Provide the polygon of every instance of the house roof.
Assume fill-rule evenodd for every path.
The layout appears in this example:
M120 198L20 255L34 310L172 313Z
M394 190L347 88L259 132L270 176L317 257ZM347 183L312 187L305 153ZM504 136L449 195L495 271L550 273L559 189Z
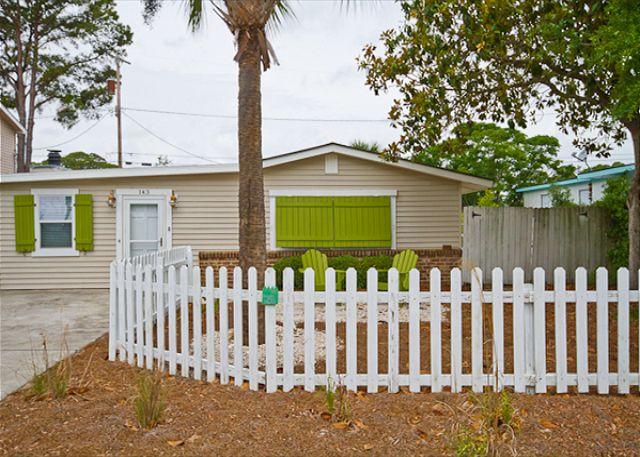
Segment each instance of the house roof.
M4 118L7 122L13 126L18 133L26 134L26 130L22 125L10 112L7 108L0 104L0 117Z
M17 183L71 180L122 178L128 177L170 176L201 174L234 173L239 172L238 163L231 164L219 164L190 166L145 167L127 168L112 168L92 170L63 170L44 173L30 173L8 174L0 175L0 183ZM464 192L471 192L485 189L492 186L492 181L487 179L462 173L421 164L406 160L391 162L381 159L379 155L336 143L330 143L318 146L274 156L263 159L264 169L331 153L379 163L446 179L456 180L462 184Z
M613 176L625 173L632 172L635 168L633 164L598 170L579 173L576 178L531 186L517 189L516 192L523 193L548 189L553 186L567 186L577 184L584 184L596 181L608 179Z

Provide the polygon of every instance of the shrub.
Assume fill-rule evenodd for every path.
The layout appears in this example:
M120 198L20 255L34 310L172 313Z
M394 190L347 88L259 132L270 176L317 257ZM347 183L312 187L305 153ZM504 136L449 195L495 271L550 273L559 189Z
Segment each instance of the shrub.
M345 271L351 268L357 269L360 263L359 259L353 256L347 255L342 255L344 256L328 257L328 266L337 270L341 270Z
M608 209L610 220L610 225L607 234L610 241L610 249L608 253L608 260L612 269L616 269L628 265L629 245L628 220L629 212L626 204L630 185L628 176L624 175L619 177L608 180L603 191L603 198L593 205Z
M302 261L301 256L290 256L278 260L273 267L276 273L276 284L279 289L282 290L283 284L283 273L286 268L292 268L294 272L294 287L297 291L303 289L304 283L304 278L303 273L298 270L302 267Z
M387 282L387 271L391 268L393 261L393 257L386 255L379 255L377 256L369 256L363 258L358 267L358 287L363 289L367 287L367 273L370 268L374 268L378 270L378 282Z
M378 278L379 282L387 282L387 272L391 268L393 261L393 257L387 255L369 256L365 257L361 260L351 255L342 255L344 256L328 257L328 265L334 269L346 271L350 268L355 268L357 272L358 280L357 284L359 289L366 289L367 285L367 273L370 268L376 268L379 273ZM294 286L296 290L302 290L304 286L304 275L300 270L302 267L302 260L301 256L285 257L275 262L274 267L276 274L276 283L278 288L282 290L283 282L283 273L285 268L292 268L294 271Z
M151 372L144 370L138 381L137 390L137 394L134 405L136 418L141 428L148 429L155 427L161 419L166 406L163 399L162 388L162 373L155 370Z

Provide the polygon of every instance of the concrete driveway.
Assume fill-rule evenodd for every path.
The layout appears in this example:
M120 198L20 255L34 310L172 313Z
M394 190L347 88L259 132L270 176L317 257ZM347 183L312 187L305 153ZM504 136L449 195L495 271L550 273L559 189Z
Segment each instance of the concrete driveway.
M49 362L51 366L66 354L61 348L61 342L64 336L69 353L75 352L108 331L108 289L85 289L79 290L0 291L0 399L24 385L34 375L34 368L41 372L43 368L43 338L47 338Z

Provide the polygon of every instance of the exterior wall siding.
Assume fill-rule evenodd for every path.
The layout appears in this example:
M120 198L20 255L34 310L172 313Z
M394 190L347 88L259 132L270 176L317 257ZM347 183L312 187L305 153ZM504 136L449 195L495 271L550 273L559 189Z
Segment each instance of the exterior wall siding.
M16 134L14 128L0 116L0 174L9 173L14 173L15 171Z
M238 251L238 188L237 173L207 175L109 179L7 184L0 185L0 289L91 288L108 288L108 265L116 255L116 209L107 205L109 191L122 188L172 189L178 197L178 203L172 214L172 246L187 245L192 246L196 262L199 251ZM313 158L265 169L265 181L267 232L269 228L269 190L312 189L342 190L383 189L397 190L397 249L440 249L444 244L456 249L460 247L460 183L453 181L352 158L339 157L339 174L325 175L324 157ZM77 257L35 257L15 251L13 194L29 194L32 188L70 188L93 195L94 225L94 251L82 253Z

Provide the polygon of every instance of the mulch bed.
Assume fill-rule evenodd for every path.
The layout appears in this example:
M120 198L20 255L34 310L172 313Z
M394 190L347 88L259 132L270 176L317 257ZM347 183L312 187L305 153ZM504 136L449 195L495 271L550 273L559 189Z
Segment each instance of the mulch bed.
M446 455L453 453L445 445L451 429L460 420L469 394L387 393L349 395L352 426L339 429L320 415L324 410L322 394L307 393L298 389L288 393L251 392L244 388L199 382L177 377L165 377L163 383L168 407L161 425L146 433L138 429L133 410L136 382L141 370L123 363L107 361L107 340L104 336L72 357L73 383L85 376L86 387L61 400L30 399L26 389L13 394L0 403L0 454L26 456L57 455L89 456L98 455L249 455L253 457L279 455ZM536 395L513 394L511 398L522 423L511 448L519 455L554 456L558 455L603 456L640 455L640 395L621 396L575 395Z

